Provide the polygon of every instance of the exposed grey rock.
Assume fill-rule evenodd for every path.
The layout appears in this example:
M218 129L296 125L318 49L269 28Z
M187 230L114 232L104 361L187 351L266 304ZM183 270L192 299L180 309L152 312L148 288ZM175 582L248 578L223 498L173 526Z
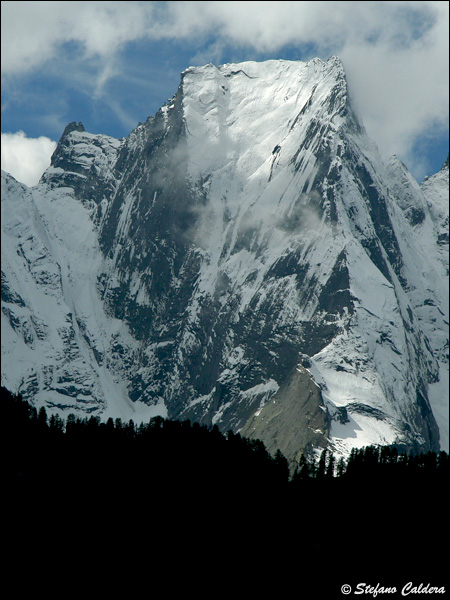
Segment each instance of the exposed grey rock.
M444 423L438 398L448 359L448 313L442 281L448 276L448 209L443 200L447 170L418 186L397 159L386 169L353 110L342 65L334 56L330 61L249 63L186 69L175 97L122 140L87 132L81 123L68 124L39 186L29 190L7 175L3 177L2 222L2 342L6 359L1 369L5 386L54 411L138 419L156 414L195 421L260 437L272 451L280 448L294 463L302 451L327 446L345 454L354 443L401 443L410 448L439 449L439 432L435 415Z

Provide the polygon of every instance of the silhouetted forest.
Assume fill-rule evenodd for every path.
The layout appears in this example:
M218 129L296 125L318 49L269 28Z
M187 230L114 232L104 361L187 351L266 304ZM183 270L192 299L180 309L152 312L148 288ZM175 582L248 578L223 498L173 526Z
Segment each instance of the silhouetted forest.
M75 537L78 527L87 535L107 531L116 535L119 522L133 521L134 542L154 536L159 527L168 532L169 524L176 529L178 542L188 554L188 540L194 539L217 543L223 535L238 553L244 551L238 540L260 552L271 553L276 549L288 561L332 561L328 567L383 564L385 569L407 558L410 566L432 568L440 566L439 541L448 522L445 507L449 462L446 452L409 456L392 447L354 449L346 462L325 449L315 460L304 456L294 473L289 473L288 462L280 452L272 458L261 441L247 439L233 432L221 433L216 426L208 427L187 421L181 422L155 417L144 425L110 419L104 423L96 417L81 419L71 415L64 421L32 406L1 388L2 473L7 504L6 514L14 515L22 535L28 531L30 520L59 530L64 524ZM296 555L287 554L290 542L295 544Z
M2 411L7 454L6 467L9 484L18 488L71 490L75 493L86 487L92 492L134 496L145 493L151 501L176 495L186 499L199 494L224 494L233 490L262 492L286 486L288 479L287 461L279 452L274 459L269 454L261 441L247 439L231 432L223 436L216 425L210 428L188 421L174 421L158 417L151 419L149 423L137 425L131 421L124 423L119 419L103 422L97 417L77 418L72 414L64 421L53 414L49 419L44 408L37 410L18 396L13 396L2 388Z
M297 468L291 477L286 459L278 450L274 458L270 455L261 441L245 438L230 431L223 435L216 426L208 427L187 421L175 421L157 417L144 424L109 419L104 423L97 417L77 418L71 413L65 421L55 415L48 417L45 408L36 409L19 396L14 396L2 387L3 432L6 439L6 472L10 485L51 485L55 482L68 486L85 484L97 488L105 486L117 486L122 490L125 483L147 488L157 485L178 490L199 489L217 492L231 490L259 493L277 490L281 493L296 492L307 481L313 480L316 486L334 479L341 479L349 485L354 481L426 484L444 482L448 475L449 462L447 453L405 454L390 446L353 449L348 459L338 459L326 448L317 458L303 455Z

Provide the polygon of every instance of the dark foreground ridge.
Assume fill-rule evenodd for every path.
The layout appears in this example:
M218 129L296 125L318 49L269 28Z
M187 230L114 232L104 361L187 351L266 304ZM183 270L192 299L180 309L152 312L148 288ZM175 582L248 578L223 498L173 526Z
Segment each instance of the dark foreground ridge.
M341 585L380 581L400 588L411 580L443 586L445 553L442 548L448 521L444 507L445 487L448 477L448 454L405 455L390 447L354 450L347 461L338 460L326 449L317 461L302 459L298 470L290 475L286 459L278 452L272 458L262 442L194 423L172 421L157 417L142 426L110 419L105 424L97 418L77 419L71 414L65 422L36 408L1 388L3 481L7 503L5 515L13 546L18 545L31 561L40 559L37 550L44 538L58 540L58 546L74 552L81 543L84 554L93 543L98 561L115 548L114 560L128 561L132 555L138 565L149 552L166 558L177 569L191 560L194 546L199 560L231 561L228 567L222 563L221 569L243 569L246 574L255 560L264 571L270 563L270 580L280 568L301 578L303 589L318 586L329 598L340 597ZM326 581L311 573L311 567L327 574Z

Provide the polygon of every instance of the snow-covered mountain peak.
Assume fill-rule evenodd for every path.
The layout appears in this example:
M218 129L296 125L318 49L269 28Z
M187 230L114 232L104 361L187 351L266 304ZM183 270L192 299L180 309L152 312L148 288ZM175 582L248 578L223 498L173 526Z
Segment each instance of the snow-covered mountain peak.
M448 189L448 167L419 186L396 157L385 167L352 109L342 62L334 56L327 61L264 61L187 68L174 98L123 140L86 132L81 123L69 123L39 185L31 191L6 179L3 228L6 233L3 319L5 347L4 379L17 391L62 412L69 409L108 416L163 414L175 418L188 418L262 438L272 450L279 446L294 462L305 449L330 446L344 453L367 443L396 443L411 448L438 448L440 435L435 421L446 422L437 399L445 379L446 313L443 306L448 230L443 197ZM46 293L53 297L51 306L45 306Z
M236 64L214 65L189 69L183 73L183 102L190 153L195 157L195 164L191 165L191 173L195 176L233 163L238 172L242 170L247 175L255 175L259 169L270 170L275 158L277 162L283 161L283 156L292 157L312 123L337 127L341 124L347 103L345 79L340 61L336 58L326 62L315 60L307 62L271 60L260 63L250 61Z
M100 221L117 182L112 169L117 159L118 152L122 142L110 136L102 134L93 134L86 131L82 123L73 122L67 125L51 158L51 164L41 177L40 183L52 188L67 189L67 193L72 193L88 206L93 214L94 220ZM100 187L106 187L101 195L98 191Z
M394 154L390 159L387 166L387 175L389 179L393 199L402 210L412 226L420 225L425 218L426 212L426 203L423 195L417 182L400 159Z

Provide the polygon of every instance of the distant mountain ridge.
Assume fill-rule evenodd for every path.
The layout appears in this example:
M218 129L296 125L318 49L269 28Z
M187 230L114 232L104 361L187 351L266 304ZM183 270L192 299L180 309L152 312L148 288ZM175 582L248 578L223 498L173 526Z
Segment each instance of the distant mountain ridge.
M2 384L50 411L140 420L157 415L215 425L261 439L272 452L278 448L294 463L304 451L327 447L346 455L354 445L391 444L418 450L448 448L448 252L448 164L419 186L396 156L385 166L351 106L343 67L337 56L325 61L269 61L188 68L173 99L122 140L86 132L81 123L68 124L40 184L30 189L2 173Z

